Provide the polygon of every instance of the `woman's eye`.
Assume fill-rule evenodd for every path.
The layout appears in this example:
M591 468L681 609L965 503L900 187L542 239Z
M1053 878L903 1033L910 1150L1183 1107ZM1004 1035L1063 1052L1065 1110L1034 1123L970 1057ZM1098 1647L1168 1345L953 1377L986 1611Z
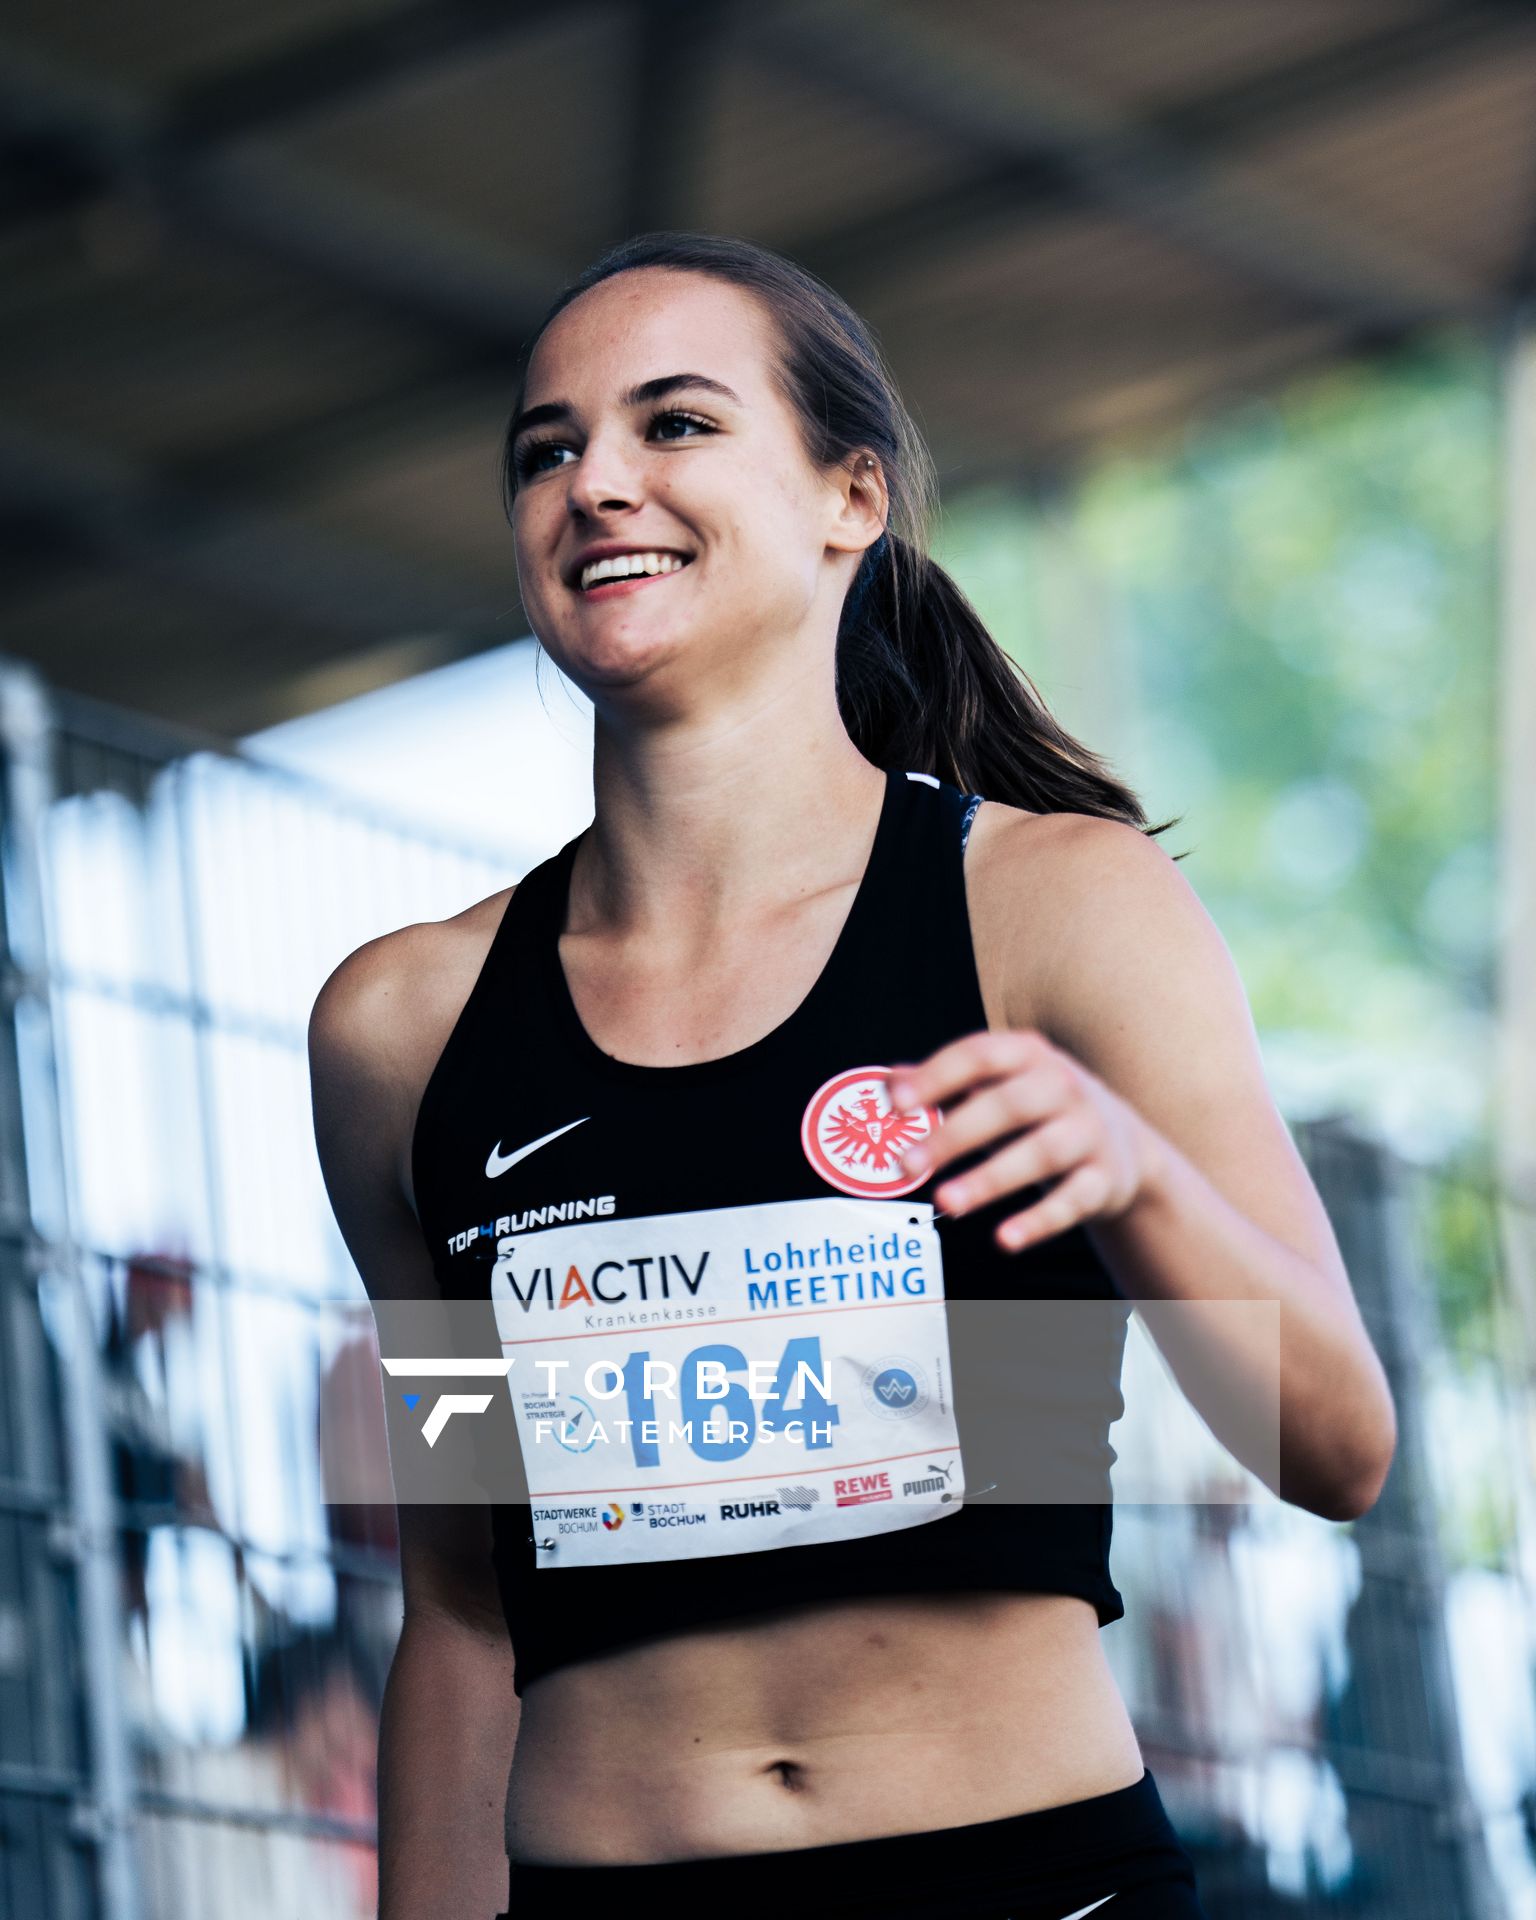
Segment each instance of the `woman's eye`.
M515 460L515 470L518 478L526 478L538 469L538 463L545 452L562 450L562 443L546 439L526 442L520 447Z
M653 428L663 421L680 421L697 427L706 432L714 432L712 424L702 417L692 413L675 410L666 410L652 417L651 426Z
M546 438L524 442L516 455L515 470L519 480L544 469L541 465L544 454L572 451L565 443ZM717 431L709 420L693 413L674 409L666 409L652 416L648 424L648 431L653 432L664 422L680 422L706 433Z

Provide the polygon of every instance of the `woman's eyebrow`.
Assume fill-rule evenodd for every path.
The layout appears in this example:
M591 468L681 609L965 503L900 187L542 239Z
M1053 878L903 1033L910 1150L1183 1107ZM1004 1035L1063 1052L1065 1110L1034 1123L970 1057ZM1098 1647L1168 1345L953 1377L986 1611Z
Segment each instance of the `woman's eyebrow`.
M695 388L710 393L739 407L743 404L737 394L727 385L701 373L681 372L653 378L641 383L620 396L622 405L637 407L665 397L682 389ZM514 440L526 430L538 425L571 420L574 411L569 403L557 400L523 410L514 421L507 438Z

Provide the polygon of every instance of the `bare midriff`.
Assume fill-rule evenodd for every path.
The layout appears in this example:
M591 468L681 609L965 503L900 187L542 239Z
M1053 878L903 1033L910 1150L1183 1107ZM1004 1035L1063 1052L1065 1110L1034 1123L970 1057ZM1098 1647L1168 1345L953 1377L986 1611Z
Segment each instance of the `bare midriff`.
M1145 1769L1136 1736L1100 1643L1096 1613L1085 1599L1036 1592L884 1597L821 1603L653 1640L541 1675L525 1687L506 1805L506 1847L513 1862L552 1864L642 1863L807 1847L983 1822L1107 1793L1139 1782Z

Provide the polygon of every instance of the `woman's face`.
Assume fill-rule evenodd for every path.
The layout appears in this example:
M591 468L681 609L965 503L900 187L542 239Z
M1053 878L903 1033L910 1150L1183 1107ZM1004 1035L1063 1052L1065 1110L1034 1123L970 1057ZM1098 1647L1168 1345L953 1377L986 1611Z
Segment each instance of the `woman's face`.
M753 295L704 275L648 267L620 273L587 291L555 318L533 350L511 453L516 486L511 514L524 613L551 657L589 695L642 684L673 711L681 698L745 687L810 649L831 658L841 605L861 553L881 532L880 502L871 489L819 471L806 457L795 415L769 379L776 339ZM580 576L587 550L595 546L687 557L681 569L584 591ZM688 383L655 390L676 375L695 376ZM687 674L666 672L670 662L684 659Z

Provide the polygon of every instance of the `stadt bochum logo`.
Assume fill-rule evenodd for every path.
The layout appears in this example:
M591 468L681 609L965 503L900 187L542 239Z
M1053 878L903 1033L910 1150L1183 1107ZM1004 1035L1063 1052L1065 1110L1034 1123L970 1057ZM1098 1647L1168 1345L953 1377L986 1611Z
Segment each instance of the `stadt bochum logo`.
M808 1102L801 1124L802 1147L811 1165L822 1178L842 1191L860 1197L897 1197L914 1191L928 1175L907 1176L899 1160L908 1147L934 1130L940 1121L937 1111L926 1107L908 1112L896 1112L887 1091L895 1070L884 1066L866 1066L842 1071L825 1081Z

